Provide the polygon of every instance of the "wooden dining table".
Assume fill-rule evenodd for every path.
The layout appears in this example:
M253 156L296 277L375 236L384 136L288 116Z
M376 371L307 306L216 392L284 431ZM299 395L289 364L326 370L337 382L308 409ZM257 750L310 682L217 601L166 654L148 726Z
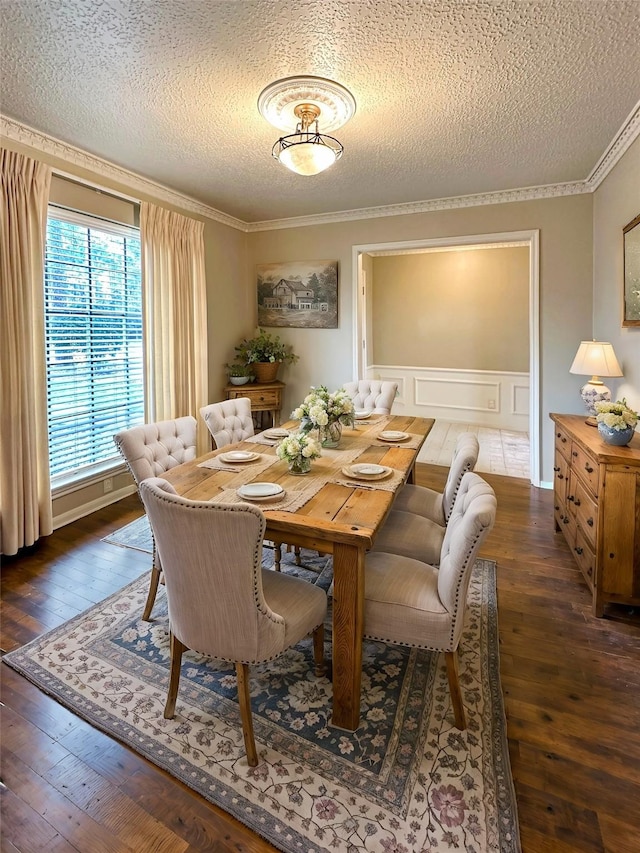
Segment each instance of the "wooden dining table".
M375 417L355 424L354 428L344 428L339 447L324 451L305 476L290 475L286 462L277 458L274 444L268 444L264 433L211 452L173 468L163 474L181 496L196 500L238 500L236 489L243 484L266 481L281 485L288 497L293 497L295 505L284 509L275 502L257 503L266 517L266 539L332 555L334 581L332 611L332 667L333 701L332 725L353 732L359 725L364 611L365 554L371 547L392 506L395 495L405 482L413 482L416 457L434 423L433 419L399 415ZM359 463L376 463L390 468L394 471L389 479L360 481L343 473L344 465L353 464L355 459ZM227 464L219 458L230 451L240 449L259 453L259 464ZM408 433L409 440L387 442L379 438L380 432L390 430ZM300 425L297 421L282 425L294 431Z

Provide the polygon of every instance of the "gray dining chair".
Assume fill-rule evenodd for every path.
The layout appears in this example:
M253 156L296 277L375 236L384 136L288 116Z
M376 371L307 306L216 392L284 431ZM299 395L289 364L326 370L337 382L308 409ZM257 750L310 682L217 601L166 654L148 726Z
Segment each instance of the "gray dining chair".
M249 678L249 665L271 661L313 632L315 675L324 675L324 621L327 610L327 597L323 590L301 579L261 568L265 518L260 508L246 504L225 505L189 500L177 495L168 481L152 477L141 484L140 491L161 557L167 593L170 635L170 674L164 717L174 718L179 685L182 654L189 650L235 664L241 722L247 759L250 767L258 764L251 709Z
M251 402L249 398L242 397L213 403L201 408L200 413L213 439L215 448L219 449L229 444L240 442L254 435L254 424L251 412Z
M392 509L384 523L374 543L372 550L392 552L438 566L441 558L441 551L448 525L445 527L428 518L409 512ZM449 519L449 523L455 513L460 513L473 498L482 494L491 494L494 490L478 475L470 472L463 475Z
M462 730L467 726L458 669L458 649L463 629L469 583L479 548L494 524L496 515L496 498L492 488L485 483L486 489L465 489L468 498L462 502L458 497L445 531L438 561L440 567L396 552L372 551L365 557L364 634L366 638L418 648L444 651L456 728ZM467 478L477 478L476 474L466 473L463 478L461 493Z
M370 411L374 414L390 414L397 391L397 383L378 380L360 380L356 382L348 382L343 385L344 389L352 399L355 409Z
M426 487L407 483L398 494L393 505L394 510L410 512L427 518L444 527L449 518L464 474L474 470L479 454L479 443L477 438L473 433L465 432L458 436L446 482L442 493Z
M140 483L145 479L158 476L184 462L190 461L196 457L196 435L197 423L194 417L186 416L181 418L146 424L120 431L113 436L114 441L130 472L139 491ZM150 587L142 617L144 621L149 621L162 571L154 540Z

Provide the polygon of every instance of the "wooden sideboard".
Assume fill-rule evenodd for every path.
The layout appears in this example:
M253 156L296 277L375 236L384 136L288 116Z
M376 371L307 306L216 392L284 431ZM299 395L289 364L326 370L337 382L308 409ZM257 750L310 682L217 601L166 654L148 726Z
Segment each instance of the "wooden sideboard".
M640 606L640 436L636 433L627 447L617 447L606 444L595 428L586 424L583 416L551 414L554 425L555 446L554 467L554 518L556 531L562 531L592 593L592 608L595 616L604 616L604 606L608 601Z
M270 412L272 422L270 426L274 427L278 425L282 406L282 395L286 384L278 380L267 383L249 383L242 385L229 384L224 387L225 399L250 398L252 413Z

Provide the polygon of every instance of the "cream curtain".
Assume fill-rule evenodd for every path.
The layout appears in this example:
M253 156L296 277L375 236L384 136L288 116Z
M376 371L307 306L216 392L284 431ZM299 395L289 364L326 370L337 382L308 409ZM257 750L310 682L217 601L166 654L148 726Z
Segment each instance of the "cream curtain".
M162 420L191 415L197 418L199 409L207 403L207 314L204 254L204 224L171 211L143 202L140 211L143 287L145 297L146 381L149 421ZM199 454L208 450L208 432L202 428L198 431L197 450Z
M0 149L0 170L2 189L0 216L1 251L0 266L0 553L13 555L22 547L32 545L42 536L52 532L52 512L48 451L43 272L48 199L51 180L51 167L6 149Z

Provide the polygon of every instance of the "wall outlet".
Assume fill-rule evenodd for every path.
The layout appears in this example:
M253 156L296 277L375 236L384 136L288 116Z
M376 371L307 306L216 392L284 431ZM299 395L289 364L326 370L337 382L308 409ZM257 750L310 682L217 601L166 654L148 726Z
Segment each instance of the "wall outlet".
M496 408L496 401L491 399L488 402L488 408L491 409L495 410Z
M111 478L107 478L103 481L104 487L104 493L112 492L113 488L113 479Z

